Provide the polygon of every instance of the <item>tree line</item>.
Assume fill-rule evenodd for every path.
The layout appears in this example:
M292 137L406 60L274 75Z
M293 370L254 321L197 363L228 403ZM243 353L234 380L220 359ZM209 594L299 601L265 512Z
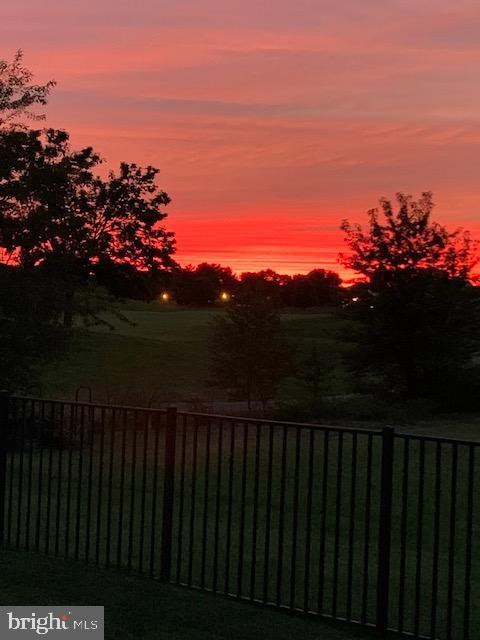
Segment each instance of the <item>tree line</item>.
M130 265L111 263L96 266L96 281L114 296L149 301L156 300L190 306L209 306L239 301L247 297L257 296L270 301L273 306L304 308L339 304L343 297L342 283L338 274L332 271L321 269L314 269L307 274L281 275L270 269L253 272L246 272L236 275L231 268L212 263L201 263L196 266L181 267L177 265L168 270L157 271L156 273L140 270Z

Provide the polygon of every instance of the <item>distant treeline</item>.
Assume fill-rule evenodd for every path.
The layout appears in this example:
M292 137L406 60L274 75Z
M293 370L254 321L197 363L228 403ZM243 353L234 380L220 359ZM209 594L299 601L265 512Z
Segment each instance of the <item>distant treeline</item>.
M128 264L118 264L111 261L97 264L95 269L96 281L116 297L146 300L162 300L167 303L174 302L180 305L205 306L253 297L269 300L277 306L296 307L303 308L338 304L342 298L341 280L337 273L322 269L314 269L307 274L281 275L270 269L256 272L244 272L237 277L230 268L216 264L202 263L195 267L176 268L168 271L149 272L141 271Z

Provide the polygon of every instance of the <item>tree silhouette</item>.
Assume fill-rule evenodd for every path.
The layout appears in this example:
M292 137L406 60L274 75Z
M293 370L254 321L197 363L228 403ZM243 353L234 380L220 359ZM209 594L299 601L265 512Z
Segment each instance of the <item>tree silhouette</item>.
M36 383L40 365L62 354L66 346L66 335L58 326L56 321L61 310L60 303L54 284L50 278L46 278L37 270L29 270L0 264L0 384L3 389L17 389Z
M431 220L434 205L431 192L424 192L419 200L415 200L409 195L397 192L396 199L399 206L395 213L391 200L380 198L380 208L371 209L368 213L368 231L364 231L360 225L350 223L347 219L342 222L341 228L346 234L346 242L350 250L350 254L341 254L340 258L343 265L371 280L388 279L403 271L410 274L426 269L442 271L453 277L468 279L472 269L477 260L469 233L460 229L450 232L443 226Z
M217 302L222 291L226 291L230 294L236 290L237 282L232 272L231 268L222 266L217 264L201 263L196 267L188 266L183 269L175 271L173 275L173 284L175 300L180 304L199 306L204 306L211 305Z
M34 381L40 364L60 354L65 346L65 333L58 330L55 322L59 312L57 296L51 279L46 279L43 274L19 267L11 253L0 246L0 384L2 388L18 389L25 385L31 385ZM25 120L42 120L44 116L33 111L33 107L46 104L48 95L55 83L51 81L43 85L33 84L33 74L23 66L23 54L18 50L11 63L0 59L0 135L21 128L25 129ZM9 153L0 155L0 172L4 172L13 154ZM11 266L6 266L10 260Z
M171 201L168 195L157 187L155 180L158 171L152 167L142 168L134 164L122 163L118 173L110 172L105 180L95 173L101 160L90 146L76 153L70 149L68 133L51 129L44 133L37 131L12 130L0 132L0 246L22 267L43 267L62 276L65 290L65 325L71 324L74 290L89 280L98 262L107 261L131 264L140 269L152 270L172 267L175 244L173 233L167 231L161 223L167 215L161 209Z
M439 396L444 390L450 375L456 376L472 364L472 359L478 347L479 301L477 290L470 282L471 271L476 261L474 246L468 234L459 230L450 232L430 218L433 206L431 194L427 192L417 201L403 194L397 194L398 211L394 211L392 203L385 199L380 200L381 208L369 211L369 225L367 231L344 220L342 226L351 253L342 257L342 263L363 276L363 281L352 288L349 312L360 321L359 349L355 354L357 369L380 375L389 389L404 389L409 396Z
M245 272L240 275L240 288L239 286L240 295L248 299L257 298L263 298L269 301L276 306L282 306L282 289L289 280L289 276L281 275L270 269L253 272Z
M291 373L292 363L292 349L288 342L282 337L279 313L267 301L251 297L248 301L230 306L224 315L214 318L210 346L210 367L213 385L230 391L237 399L246 399L250 411L253 401L260 401L265 409L268 401L274 397L282 379Z
M281 292L284 303L288 306L298 307L303 308L337 304L341 298L340 277L336 273L322 269L315 269L306 274L296 274L287 280Z
M19 125L17 119L21 116L36 120L43 119L43 115L33 113L29 108L35 105L46 105L50 90L55 86L55 82L52 80L43 85L32 84L33 74L23 66L23 52L18 49L11 63L0 59L0 128L9 125Z

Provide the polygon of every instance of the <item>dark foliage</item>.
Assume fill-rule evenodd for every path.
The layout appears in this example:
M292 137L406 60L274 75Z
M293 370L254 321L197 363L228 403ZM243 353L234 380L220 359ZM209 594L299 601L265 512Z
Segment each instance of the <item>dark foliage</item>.
M282 299L282 289L287 281L289 280L289 276L281 275L270 269L254 272L248 272L242 273L239 279L238 290L239 294L247 299L252 298L259 298L270 301L274 306L283 306L284 302Z
M93 266L93 271L96 282L116 298L142 300L148 302L158 298L163 291L171 290L174 271L169 269L140 270L130 263L121 263L108 259L103 259Z
M154 271L173 267L174 237L161 224L167 215L160 209L170 201L169 196L155 185L157 170L152 167L143 169L134 164L121 163L119 174L110 172L106 180L95 174L101 158L90 147L75 153L70 150L67 132L50 129L45 132L16 130L0 132L0 246L4 252L4 257L26 268L41 266L55 273L63 283L65 304L65 325L71 325L75 291L91 279L99 263L113 262L131 265L137 269Z
M237 399L246 399L250 410L252 401L259 401L265 406L270 399L274 398L281 380L292 373L292 346L281 336L280 315L271 304L262 299L255 298L230 306L225 315L214 318L210 347L210 364L213 385L226 389Z
M170 288L174 299L179 305L205 306L237 300L239 302L256 298L265 300L275 307L288 307L304 308L339 304L342 298L341 281L336 273L319 269L314 270L307 274L299 274L292 276L279 274L269 269L256 272L244 272L239 277L235 276L230 268L215 264L202 263L195 267L190 266L172 271L171 279L158 279L161 284L160 288Z
M230 297L236 289L236 280L230 268L221 266L217 264L200 263L196 268L190 266L181 270L177 270L173 275L172 285L173 289L174 297L177 303L183 305L204 306L211 305L219 301L222 291Z
M331 305L337 305L342 298L340 277L334 272L321 269L316 269L311 271L307 275L299 274L295 275L286 281L281 291L281 296L284 303L287 306L302 308L315 307Z
M39 366L46 361L50 361L63 354L69 334L57 325L61 310L61 304L57 295L57 282L41 270L27 270L2 266L0 272L0 388L18 389L35 383Z
M357 339L359 347L354 355L356 371L391 390L402 390L410 397L441 397L444 392L447 380L467 375L479 346L480 298L478 289L471 284L468 277L475 261L471 242L467 234L456 232L452 233L429 219L433 206L430 194L425 193L418 202L401 194L397 196L399 211L395 214L391 203L382 199L383 219L377 210L371 211L368 232L345 222L342 227L347 232L347 243L353 253L343 260L345 264L365 276L365 281L350 289L351 302L347 312L360 321Z
M18 126L20 117L25 117L36 120L43 119L43 116L31 112L30 108L35 105L45 105L50 91L55 84L54 80L42 85L32 83L33 75L22 63L24 54L20 50L15 53L12 63L0 59L0 126Z

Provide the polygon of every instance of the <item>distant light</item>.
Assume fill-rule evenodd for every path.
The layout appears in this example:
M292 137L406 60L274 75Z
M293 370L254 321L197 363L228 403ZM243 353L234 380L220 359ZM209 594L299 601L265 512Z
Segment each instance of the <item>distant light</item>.
M169 302L170 300L170 294L167 292L163 292L161 295L161 300L164 302Z
M360 298L358 297L353 297L352 300L352 302L356 302L355 303L359 301Z
M228 302L231 298L231 294L225 291L220 293L220 299L224 302Z

